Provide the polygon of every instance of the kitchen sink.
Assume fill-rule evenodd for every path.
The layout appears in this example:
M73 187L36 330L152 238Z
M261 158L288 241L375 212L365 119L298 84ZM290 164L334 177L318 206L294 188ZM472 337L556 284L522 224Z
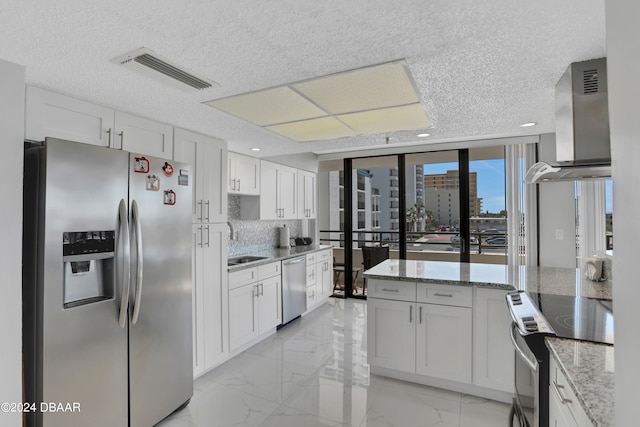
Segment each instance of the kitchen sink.
M228 261L228 266L233 266L262 260L267 259L267 257L255 256L238 256L240 257L229 258Z

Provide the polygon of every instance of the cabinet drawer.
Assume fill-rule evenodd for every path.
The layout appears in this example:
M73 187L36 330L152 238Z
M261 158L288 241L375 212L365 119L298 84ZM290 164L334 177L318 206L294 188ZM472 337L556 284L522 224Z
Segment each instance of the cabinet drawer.
M412 302L416 300L416 283L412 282L372 279L368 279L368 296L372 298L388 299L393 300L411 301Z
M317 252L316 259L317 262L322 262L330 260L332 260L332 250L322 250L324 251Z
M317 283L317 275L316 271L317 268L315 264L311 264L313 265L307 265L306 270L306 284L307 286L314 285Z
M257 268L249 268L242 270L238 271L229 273L228 279L229 281L229 289L234 289L244 285L258 280L257 275Z
M553 357L550 357L550 382L549 387L550 399L551 396L555 397L562 408L566 408L575 421L578 426L589 426L593 425L577 398L566 377Z
M317 256L316 258L316 253L311 253L313 254L307 254L306 257L306 264L307 266L315 264L316 262Z
M422 283L417 283L417 301L419 302L464 307L472 307L473 293L473 288L453 285L445 285Z
M281 274L281 261L276 262L260 266L257 267L257 274L258 280L261 280Z

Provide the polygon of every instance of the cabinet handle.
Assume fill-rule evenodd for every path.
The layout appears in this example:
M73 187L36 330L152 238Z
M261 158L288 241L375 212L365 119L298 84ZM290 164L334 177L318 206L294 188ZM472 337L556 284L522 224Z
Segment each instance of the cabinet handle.
M210 229L208 225L206 228L206 234L207 238L206 247L210 247Z
M414 322L413 321L413 305L410 305L410 313L409 311L410 317L409 315L410 323Z
M382 288L381 290L384 292L391 292L398 293L399 291L398 289L394 289Z
M422 306L420 306L419 309L419 323L422 324Z
M253 296L258 297L259 297L259 285L257 285L253 288L255 288L255 295Z
M123 150L124 146L124 131L121 131L118 135L120 136L121 140L121 147Z
M198 229L200 233L200 244L196 243L198 247L199 246L201 249L203 246L203 227L198 227Z
M261 283L257 286L259 286L260 292L260 296L264 296L264 290L263 283Z
M199 200L197 203L197 204L199 207L199 212L198 221L202 221L202 214L203 210L202 205L202 200Z
M206 220L208 223L210 220L210 202L208 199L205 203L206 207L207 207L207 211Z
M446 297L450 298L454 296L451 294L434 293L434 296L441 297Z
M564 389L564 386L557 384L557 382L552 380L552 384L555 391L562 404L568 404L572 403L572 400L567 398L563 396L560 390L560 389Z
M109 128L106 132L108 136L108 147L110 148L114 148L111 145L112 128Z
M241 180L239 179L237 179L237 185L238 183L237 191L240 191L241 189Z

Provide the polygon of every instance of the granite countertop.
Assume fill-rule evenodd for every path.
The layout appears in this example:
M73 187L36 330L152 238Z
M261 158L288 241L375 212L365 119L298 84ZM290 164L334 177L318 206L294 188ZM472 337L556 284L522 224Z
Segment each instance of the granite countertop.
M275 248L263 250L252 251L249 253L232 257L233 258L240 256L256 256L265 257L265 259L248 263L228 266L228 272L233 272L255 267L290 258L332 248L332 245L322 245L312 244L314 245L297 246L289 248Z
M364 276L371 279L388 279L412 282L443 283L452 285L490 287L509 290L518 289L534 292L564 295L574 295L579 294L583 297L605 299L611 299L612 295L610 281L594 282L585 278L583 272L580 268L561 268L514 266L491 264L404 260L389 259L364 272Z
M547 337L545 341L551 355L556 361L567 378L572 389L584 410L595 426L602 427L615 426L615 420L614 401L615 397L614 388L614 349L612 345L602 344L551 337Z

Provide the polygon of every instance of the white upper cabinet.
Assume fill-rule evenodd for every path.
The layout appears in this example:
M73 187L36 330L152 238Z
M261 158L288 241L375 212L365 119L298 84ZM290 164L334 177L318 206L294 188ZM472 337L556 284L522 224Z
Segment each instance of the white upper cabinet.
M193 191L193 206L192 210L194 223L216 223L227 222L227 195L225 182L227 175L227 159L226 142L185 130L176 128L174 137L174 150L173 159L179 161L191 164L193 168L191 175L194 180Z
M316 175L315 173L302 170L298 170L298 218L316 218Z
M291 167L265 161L262 161L260 168L261 193L260 202L260 219L266 220L289 219L297 219L296 187L297 183L297 170Z
M256 195L260 195L260 161L259 159L231 152L228 152L228 178L227 185L229 194Z
M122 149L128 151L167 159L171 159L173 155L173 128L172 126L136 116L116 111L115 114L115 143L113 148Z
M26 97L25 138L31 140L42 141L47 137L51 137L106 147L113 147L114 141L114 110L109 108L93 104L39 88L27 86Z
M41 141L47 137L51 137L128 151L141 154L169 159L173 157L173 126L136 116L42 89L28 86L26 93L26 108L25 131L26 139Z

